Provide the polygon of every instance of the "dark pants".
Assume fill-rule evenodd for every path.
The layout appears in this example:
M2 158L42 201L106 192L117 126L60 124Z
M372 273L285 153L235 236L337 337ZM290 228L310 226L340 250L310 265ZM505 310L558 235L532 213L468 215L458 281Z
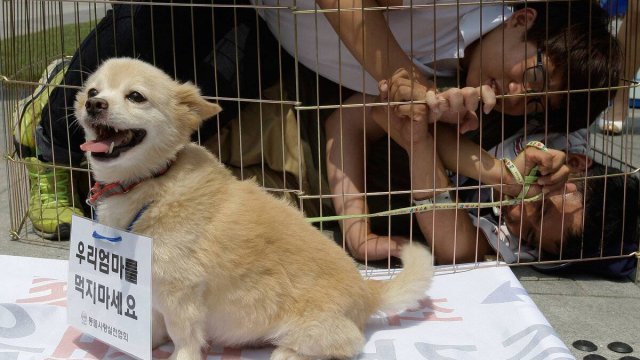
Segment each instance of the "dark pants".
M191 81L201 88L203 95L230 98L258 99L260 86L265 87L275 82L279 76L278 56L279 46L272 34L253 9L245 8L196 6L211 4L248 4L248 1L231 1L198 0L194 1L174 1L174 6L153 5L153 0L136 4L116 4L83 41L73 57L64 80L65 86L81 86L88 75L94 71L104 60L114 57L134 57L154 64L180 81ZM36 132L36 138L40 160L62 164L78 165L82 161L83 155L78 146L84 142L84 133L75 120L72 109L77 89L64 87L53 90ZM219 116L206 122L201 129L200 139L204 139L216 133L219 126L223 126L236 117L241 106L240 101L218 101L224 110ZM179 6L191 2L197 5Z

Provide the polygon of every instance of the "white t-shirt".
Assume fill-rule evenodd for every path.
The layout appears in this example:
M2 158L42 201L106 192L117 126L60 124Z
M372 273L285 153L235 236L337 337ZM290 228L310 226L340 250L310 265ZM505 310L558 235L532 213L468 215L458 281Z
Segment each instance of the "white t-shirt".
M466 47L485 33L495 28L512 14L508 6L483 4L481 8L476 4L472 5L457 4L459 0L404 0L405 5L413 4L413 9L393 9L385 12L385 17L394 36L404 51L424 73L441 76L451 76L455 74L457 62L449 62L448 68L439 61L438 71L434 72L428 65L440 60L462 58ZM337 34L322 12L294 13L291 8L296 3L297 11L312 10L320 10L315 0L251 0L254 5L279 6L285 8L262 8L257 11L266 22L285 50L295 57L297 52L297 60L310 69L331 80L353 90L370 94L378 94L377 82L368 74L340 41Z

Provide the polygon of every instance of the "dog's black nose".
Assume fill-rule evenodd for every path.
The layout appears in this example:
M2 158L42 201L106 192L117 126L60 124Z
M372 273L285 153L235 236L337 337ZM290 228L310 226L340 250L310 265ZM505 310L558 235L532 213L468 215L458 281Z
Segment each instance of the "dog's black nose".
M95 97L87 99L87 100L85 104L85 107L88 114L95 117L96 116L104 110L108 109L108 105L109 106L107 101L103 99Z

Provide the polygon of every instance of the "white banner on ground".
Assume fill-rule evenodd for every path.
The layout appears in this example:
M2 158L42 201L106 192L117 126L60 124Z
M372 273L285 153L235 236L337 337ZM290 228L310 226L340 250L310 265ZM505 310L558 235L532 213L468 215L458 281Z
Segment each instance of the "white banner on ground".
M520 360L569 359L574 357L549 324L508 267L490 267L448 274L438 274L419 308L389 318L372 318L365 329L367 342L358 360L482 359L516 359ZM0 357L19 360L51 358L96 359L129 359L129 356L67 325L65 321L67 311L66 292L67 261L5 256L0 256L3 270L0 274ZM233 349L211 344L206 360L269 359L272 348L248 349ZM152 352L155 359L167 359L174 347L169 342ZM385 277L386 271L371 273L376 277Z

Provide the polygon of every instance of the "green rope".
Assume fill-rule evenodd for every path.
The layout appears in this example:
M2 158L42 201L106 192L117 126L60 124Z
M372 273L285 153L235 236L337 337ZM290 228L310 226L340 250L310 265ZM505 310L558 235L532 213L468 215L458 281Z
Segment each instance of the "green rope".
M306 218L307 222L312 223L327 221L334 221L358 218L368 218L409 214L437 210L465 209L484 208L490 208L498 206L506 206L538 201L542 199L543 195L542 193L529 198L525 198L530 186L536 182L538 177L538 168L535 166L525 178L521 175L514 164L509 159L502 159L506 167L513 175L517 183L524 187L517 198L503 200L491 202L466 203L462 202L440 203L417 205L369 214L358 214L327 216L313 217ZM547 152L546 146L538 141L532 141L527 144L527 147L533 147Z

